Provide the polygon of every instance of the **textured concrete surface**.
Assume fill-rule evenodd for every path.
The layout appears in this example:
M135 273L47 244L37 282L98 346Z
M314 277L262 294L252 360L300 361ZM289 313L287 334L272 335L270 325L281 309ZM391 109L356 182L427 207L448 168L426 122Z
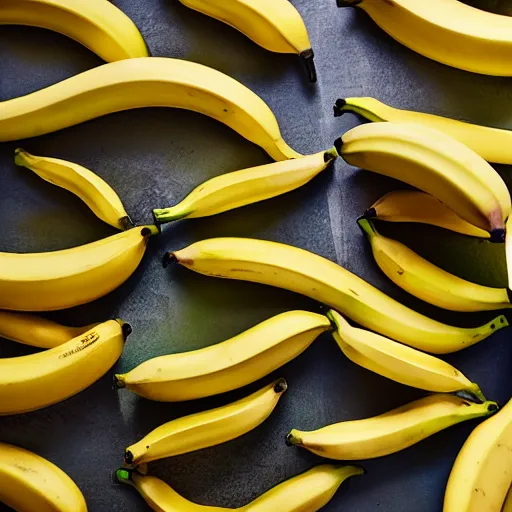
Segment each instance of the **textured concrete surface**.
M224 445L152 464L150 469L197 503L229 507L239 507L279 482L311 467L322 459L284 444L284 434L291 428L311 429L338 421L375 415L422 395L355 366L345 359L329 336L323 336L300 357L261 382L222 396L184 404L156 404L110 388L111 373L77 397L45 410L21 416L0 418L0 439L26 447L50 459L71 475L85 494L90 512L141 512L149 509L132 488L111 486L109 473L121 463L124 448L164 421L243 397L277 376L286 376L290 388L269 420L248 435ZM397 44L373 24L364 13L351 9L336 9L334 0L293 0L307 23L315 51L320 83L315 88L305 84L296 58L268 53L231 28L181 6L177 0L115 0L116 4L132 17L143 32L153 55L187 59L206 64L233 76L261 95L277 114L285 139L298 151L313 152L328 147L339 134L359 122L351 115L333 119L332 105L338 96L372 95L399 107L412 108L512 129L512 92L510 80L469 74L432 62ZM335 170L317 178L309 186L280 198L207 219L186 221L168 227L158 241L154 239L139 270L123 287L93 304L50 315L60 321L81 325L119 315L135 327L116 370L125 372L149 357L215 344L276 313L294 308L315 308L315 304L294 294L251 284L219 281L178 269L162 270L160 255L206 237L229 235L265 238L294 244L335 260L413 308L449 323L475 325L491 318L493 314L453 314L426 305L403 292L381 275L355 222L356 217L378 197L402 184L337 163ZM70 159L95 170L116 188L136 222L150 221L150 208L174 204L198 183L220 173L268 162L266 154L227 128L201 115L170 109L149 109L111 115L61 132L21 142L0 144L0 250L24 252L53 250L75 246L110 235L114 232L95 218L79 200L13 164L13 150L19 145L34 153ZM375 512L440 512L445 483L455 456L475 423L467 423L443 432L399 454L365 463L368 475L344 485L324 511ZM95 55L63 36L36 28L0 27L0 101L26 94L102 63ZM483 284L504 285L505 277L502 249L428 227L394 226L382 228L444 267ZM446 358L479 384L490 398L503 402L512 395L510 331L506 330L473 348ZM0 358L30 353L30 349L0 340ZM506 1L471 0L473 5L506 12ZM498 171L512 184L511 169L501 166Z

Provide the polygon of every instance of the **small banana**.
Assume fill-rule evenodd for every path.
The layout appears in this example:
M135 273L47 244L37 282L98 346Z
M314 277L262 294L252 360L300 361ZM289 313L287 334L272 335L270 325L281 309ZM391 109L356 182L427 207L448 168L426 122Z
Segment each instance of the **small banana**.
M97 217L114 227L122 230L132 228L133 224L116 192L100 177L88 169L74 163L59 159L32 155L19 147L15 152L15 161L16 165L28 168L48 182L65 189L77 196L86 204Z
M458 455L453 467L448 482L444 502L443 512L506 512L504 506L508 491L512 484L512 399L496 415L479 425L469 436Z
M194 218L210 216L271 198L285 193L300 187L308 182L325 169L337 158L337 150L332 149L315 154L255 167L225 174L212 178L195 188L188 196L175 206L164 209L153 209L155 223L160 224L186 218Z
M300 14L294 6L287 0L179 0L183 5L226 23L243 33L257 44L270 51L278 53L295 53L299 55L304 69L310 82L317 82L317 77L314 62L314 55L305 24Z
M410 122L432 128L445 133L469 147L487 161L504 164L512 164L512 130L501 129L473 124L449 118L425 113L393 108L372 97L357 97L337 100L334 109L336 118L346 112L353 112L372 122L384 122L388 121L399 122Z
M288 445L297 445L325 458L340 460L356 460L381 457L403 450L444 429L464 421L493 414L499 408L495 402L474 403L455 396L444 394L433 394L373 418L342 422L324 427L315 431L306 432L293 429L286 437Z
M226 341L202 349L153 358L143 363L128 373L115 375L115 387L126 388L148 399L159 401L181 401L195 399L222 393L242 387L265 376L301 354L322 333L332 329L329 319L325 316L305 311L290 311L275 316Z
M285 379L278 379L269 385L245 398L221 407L179 418L166 423L155 429L138 442L128 447L125 452L125 463L131 465L139 465L163 458L174 456L217 445L237 438L255 428L267 419L275 408L279 400L288 387Z
M305 250L283 244L261 240L241 238L215 238L197 242L176 252L170 252L165 255L163 263L176 262L198 273L216 277L254 282L270 285L300 293L332 307L364 327L423 351L439 354L454 352L475 344L501 328L508 326L507 318L500 316L487 324L474 328L460 328L441 323L416 312L389 297L359 277L333 262Z
M0 442L0 501L17 512L87 512L86 502L80 490L71 478L59 468L49 461L34 453L19 447Z
M454 311L465 312L471 312L486 311L511 308L508 289L483 286L460 278L438 267L422 257L398 241L385 237L376 230L372 222L362 217L358 222L361 228L368 238L377 264L386 276L397 285L412 295L438 307Z

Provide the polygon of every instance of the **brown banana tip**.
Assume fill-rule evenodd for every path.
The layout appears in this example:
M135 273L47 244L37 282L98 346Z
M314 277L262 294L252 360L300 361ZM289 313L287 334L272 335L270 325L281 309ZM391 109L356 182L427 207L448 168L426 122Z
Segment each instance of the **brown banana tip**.
M373 207L371 207L367 209L360 218L376 218L377 216L377 212L375 208Z
M119 219L119 223L121 227L123 230L127 230L132 228L136 226L135 225L129 215L127 215Z
M122 326L122 331L124 339L125 342L133 331L133 329L130 324L125 322Z
M341 137L339 137L339 138L335 140L334 145L339 155L342 156L342 150L343 142Z
M490 237L489 241L492 243L504 243L505 241L505 237L506 233L504 228L498 228L491 231L490 232Z
M301 62L303 68L307 76L310 83L317 83L317 74L315 65L314 60L314 52L311 48L301 52L299 55Z
M343 115L346 111L342 109L344 108L346 104L346 100L344 99L338 98L340 99L337 99L333 108L334 113L334 117L339 117Z
M494 413L498 411L499 409L499 408L498 404L493 402L494 403L490 403L487 408L488 411Z
M134 457L131 451L130 450L126 450L125 452L124 459L125 463L130 465L133 464L134 460Z
M115 390L125 388L125 384L124 383L120 378L120 374L114 374L112 384L112 389Z
M275 384L274 387L274 391L279 394L282 393L283 393L287 390L288 386L287 382L284 378L280 378Z
M290 447L295 445L297 443L292 442L293 438L292 434L290 433L288 433L285 438L285 444Z
M166 253L165 253L162 259L162 264L165 269L168 265L172 263L179 263L178 259L173 252L168 252Z

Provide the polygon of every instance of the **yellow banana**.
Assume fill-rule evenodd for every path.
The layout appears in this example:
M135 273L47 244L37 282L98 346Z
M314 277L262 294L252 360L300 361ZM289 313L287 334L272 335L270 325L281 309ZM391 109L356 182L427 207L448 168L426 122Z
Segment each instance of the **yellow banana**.
M469 436L458 455L451 472L446 489L443 512L501 512L509 489L512 484L512 399L497 414L478 426Z
M59 159L32 155L19 147L15 152L15 164L30 169L46 181L69 191L81 199L91 210L95 215L106 223L116 228L123 230L134 227L117 193L100 177L88 169L74 163Z
M36 410L62 401L78 393L94 383L110 369L121 355L125 340L131 331L130 326L119 320L110 320L95 327L83 334L57 347L39 353L18 357L0 359L0 415L18 414Z
M376 230L372 222L362 217L358 222L363 231L368 237L377 264L386 276L397 285L412 295L438 307L450 310L464 312L473 312L512 308L507 289L489 287L470 282L443 270L419 255L400 242L385 237Z
M298 356L322 333L331 329L331 324L325 316L305 311L290 311L275 316L224 342L198 350L158 357L148 360L126 374L115 374L115 385L119 388L126 388L148 399L159 401L181 401L195 399L230 391L256 381Z
M166 423L155 429L138 442L128 447L125 452L125 462L130 465L139 465L163 458L182 454L223 443L239 437L255 428L268 418L276 406L280 398L287 388L287 382L283 379L278 379L269 385L245 398L221 407L179 418Z
M444 394L434 394L372 418L343 422L327 426L315 431L305 432L294 429L287 435L287 443L304 448L322 457L339 460L356 460L381 457L403 450L440 431L461 422L475 418L489 416L499 408L495 402L474 403L455 396Z
M512 485L509 490L506 498L501 512L512 512Z
M216 238L197 242L179 251L167 253L164 257L164 266L170 262L176 262L196 272L210 276L256 282L290 290L307 296L332 307L364 327L424 351L441 354L460 350L486 338L492 333L509 325L503 315L482 326L470 329L451 326L436 321L414 311L392 299L362 279L340 266L322 257L298 248L264 240L237 238Z
M453 67L476 73L499 76L512 76L512 18L480 10L466 4L458 0L431 0L427 1L409 0L336 0L339 7L356 6L362 9L385 31L392 37L409 48L426 57Z
M152 58L129 59L100 66L28 95L0 103L0 142L33 137L63 129L114 112L143 107L175 107L199 112L225 124L250 141L262 147L274 160L284 160L301 156L290 148L282 138L276 118L265 102L258 96L239 82L224 74L206 66L182 60L156 57Z
M153 210L155 222L159 224L185 218L196 218L214 215L243 206L261 201L283 194L304 185L329 166L338 156L336 150L332 149L315 154L255 167L225 174L215 177L198 186L178 204L170 208Z
M19 447L0 442L0 500L17 512L87 512L86 502L80 490L70 477L59 468L39 455Z

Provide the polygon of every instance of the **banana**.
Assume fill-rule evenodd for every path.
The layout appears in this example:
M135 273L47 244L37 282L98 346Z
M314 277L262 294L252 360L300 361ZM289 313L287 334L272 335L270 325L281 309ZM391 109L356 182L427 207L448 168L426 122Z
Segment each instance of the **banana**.
M0 102L0 142L16 140L46 134L115 112L142 107L172 107L185 109L204 114L229 126L250 141L262 147L275 160L284 160L301 156L287 145L282 138L276 118L266 103L258 96L239 82L224 74L211 68L192 62L176 59L154 57L119 61L97 67L28 95Z
M83 334L57 347L39 353L18 357L0 359L0 415L18 414L37 410L62 401L78 393L94 383L110 369L121 355L126 337L131 333L130 325L118 320L110 320L95 327Z
M49 461L34 453L19 447L0 442L0 501L18 512L87 512L86 502L80 490L72 479L59 468Z
M0 5L0 24L36 26L58 32L75 40L91 50L104 60L108 62L137 57L145 57L149 55L144 39L135 25L122 11L107 0L1 0Z
M45 180L59 187L66 189L81 199L97 217L114 227L122 230L132 228L133 224L116 192L100 177L88 169L74 163L59 159L32 155L19 147L15 152L15 161L16 165L28 168Z
M479 386L471 381L453 366L440 359L394 341L372 332L353 327L336 311L330 310L327 315L335 327L333 337L345 355L355 363L369 370L402 384L433 392L444 393L463 392L482 401L486 400Z
M245 398L221 407L179 418L164 424L151 432L138 442L128 447L125 452L125 463L131 465L139 465L163 458L174 456L217 445L237 438L255 428L267 419L273 411L281 397L288 387L285 379L278 379L269 385Z
M239 238L215 238L197 242L183 249L165 254L163 263L176 262L198 273L217 277L255 282L270 285L300 293L330 306L364 327L423 351L441 354L457 351L480 341L499 329L509 325L503 315L482 326L469 329L450 326L431 319L412 310L389 297L362 279L340 266L322 257L298 248L269 241Z
M315 154L255 167L225 174L212 178L195 188L188 196L175 206L164 209L153 209L154 223L161 224L185 218L194 218L210 216L277 196L298 188L308 182L325 169L337 158L337 150L332 149Z
M468 437L456 459L448 480L444 502L443 512L501 512L508 492L512 484L512 399L496 415L478 426Z
M489 287L470 282L445 271L422 257L398 241L385 237L376 230L372 222L362 217L357 222L369 239L376 263L386 276L397 285L412 295L438 307L454 311L465 312L487 311L501 309L507 309L511 307L507 289Z
M334 108L335 116L340 116L345 112L353 112L372 122L384 122L388 121L399 122L409 122L425 126L442 132L452 137L467 146L486 160L490 162L505 164L512 164L512 131L473 124L445 117L419 112L405 110L391 107L372 97L357 97L337 100Z
M421 223L439 227L469 236L487 239L490 237L489 233L465 221L432 195L416 190L396 190L386 194L378 200L364 213L364 217L391 222L402 222Z
M332 329L329 319L325 316L305 311L290 311L272 317L228 340L202 349L153 358L143 363L128 373L115 375L115 387L126 388L148 399L159 401L183 401L210 396L239 388L262 378L301 354L322 333Z
M342 422L324 427L315 431L306 432L293 429L286 437L288 445L297 445L325 458L340 460L355 460L375 458L395 453L409 447L442 430L461 422L476 418L488 416L499 408L495 402L474 403L455 396L444 394L434 394L410 403L406 405L372 418Z
M498 76L512 76L512 19L507 16L495 14L477 9L457 0L431 0L427 2L414 0L336 0L339 7L356 6L362 9L385 31L393 38L421 55L450 66L475 73Z
M501 512L512 512L512 485L509 490L506 498Z
M223 22L240 31L257 44L270 51L278 53L295 53L300 56L301 62L310 82L317 82L317 77L314 62L314 53L312 49L306 26L300 14L294 6L287 0L179 0L182 4L186 6Z
M9 310L30 311L48 311L72 307L92 301L109 293L126 281L137 268L145 252L148 237L159 232L155 226L139 226L104 239L74 248L51 252L26 254L10 253L0 253L0 308Z
M481 157L470 149L451 137L438 131L418 125L407 123L386 122L361 125L353 128L336 141L335 145L341 157L349 164L398 179L435 196L466 221L490 233L492 242L504 242L504 224L510 214L511 206L510 194L500 175Z

